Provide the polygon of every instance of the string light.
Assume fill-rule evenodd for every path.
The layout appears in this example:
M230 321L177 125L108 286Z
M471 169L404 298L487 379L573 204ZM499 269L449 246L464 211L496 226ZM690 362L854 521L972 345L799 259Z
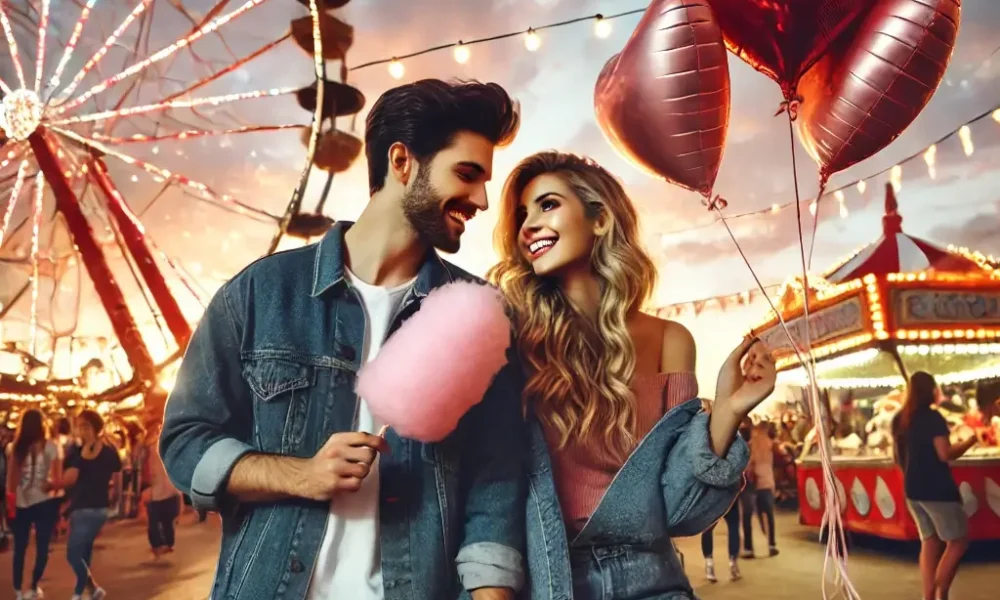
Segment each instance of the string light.
M595 18L594 33L599 38L606 38L610 35L612 30L611 23L602 15L598 14Z
M857 183L857 187L858 193L863 195L865 193L866 189L866 184L865 180L859 180Z
M998 123L1000 123L1000 109L995 109L992 114L992 118Z
M526 33L524 43L527 50L532 52L536 51L540 48L541 44L541 39L538 35L533 29L529 29Z
M30 163L26 160L21 163L11 192L8 201L6 209L4 213L2 223L0 223L0 246L1 248L7 231L10 224L11 218L23 185L25 178L25 172Z
M932 180L936 179L936 170L935 166L936 158L936 144L933 144L924 152L923 157L928 169L928 175Z
M967 157L972 155L974 152L974 145L972 139L970 126L966 125L959 129L958 134L960 140L965 154Z
M845 203L845 196L842 190L837 190L835 193L835 198L837 199L839 206L839 211L841 218L845 219L849 217L849 213Z
M403 64L399 61L395 59L392 59L388 67L389 74L395 79L399 80L404 76L405 72L405 68Z
M59 86L61 82L61 76L72 55L81 36L84 26L89 19L91 11L97 0L89 0L81 12L81 15L75 26L70 39L67 43L62 56L49 82L50 88L55 88Z
M895 192L898 193L900 192L902 184L902 166L899 164L893 166L890 172L890 182Z
M39 277L39 246L40 230L43 208L43 199L45 182L44 173L40 170L36 175L34 184L35 190L32 217L32 233L31 246L32 268L31 302L29 326L30 344L30 353L34 356L37 352L37 314L39 290L40 286Z
M0 25L2 25L8 44L12 62L14 63L15 68L21 88L27 88L26 80L20 58L17 43L12 28L11 24L2 5L0 5Z
M455 61L460 64L465 64L469 61L471 52L468 47L460 41L456 45L453 54Z
M355 71L381 65L388 65L390 75L397 80L403 77L403 69L399 67L392 67L393 63L445 50L454 50L459 43L467 47L477 44L498 41L516 37L523 37L525 46L530 51L535 51L539 49L542 40L538 32L585 22L593 23L593 32L596 37L605 38L609 36L612 30L610 21L620 18L645 13L646 6L608 15L600 14L593 14L530 28L526 31L522 29L475 39L436 45L431 47L405 54L398 54L390 58L382 58L370 61L350 67L350 71Z

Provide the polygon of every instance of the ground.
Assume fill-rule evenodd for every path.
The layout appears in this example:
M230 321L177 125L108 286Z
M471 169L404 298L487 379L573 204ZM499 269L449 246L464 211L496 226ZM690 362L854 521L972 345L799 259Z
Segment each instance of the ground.
M185 515L178 528L177 552L160 561L153 561L147 545L143 525L134 522L108 525L95 553L94 573L108 593L108 600L206 600L213 576L218 545L218 525L214 517L199 525L191 515ZM684 555L688 574L701 600L722 600L756 598L779 600L819 599L823 554L814 532L798 525L794 513L779 514L778 524L780 556L741 562L744 579L729 583L725 554L725 526L717 528L715 534L715 554L720 583L711 584L705 581L699 540L695 538L677 540ZM915 549L911 546L866 543L852 549L850 556L851 576L862 598L876 600L919 600L921 596ZM1000 583L1000 546L976 547L959 575L951 596L957 600L985 600L997 598L996 588ZM46 575L42 585L48 599L69 600L73 579L65 559L65 545L57 542L52 550ZM0 598L7 599L11 578L11 555L10 551L0 554ZM759 555L766 551L758 530L756 539ZM29 549L26 578L33 563L33 549Z

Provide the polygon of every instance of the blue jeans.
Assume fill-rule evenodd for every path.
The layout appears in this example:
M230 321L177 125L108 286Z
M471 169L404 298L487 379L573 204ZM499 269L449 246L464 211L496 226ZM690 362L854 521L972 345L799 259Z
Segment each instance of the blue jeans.
M30 534L33 526L36 536L36 557L31 582L31 590L35 590L44 573L48 559L49 545L54 527L58 518L58 500L47 500L28 507L18 508L12 526L14 537L13 570L13 583L15 591L21 591L23 582L23 573L26 555L30 539Z
M67 559L76 577L75 594L82 594L90 583L91 587L95 587L90 572L94 542L107 519L107 509L84 508L86 509L76 509L71 513L69 521L70 529L67 545Z

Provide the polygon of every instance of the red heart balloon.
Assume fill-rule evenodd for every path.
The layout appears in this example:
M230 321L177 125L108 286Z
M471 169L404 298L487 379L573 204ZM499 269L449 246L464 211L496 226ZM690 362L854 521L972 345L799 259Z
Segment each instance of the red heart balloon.
M678 186L710 195L719 170L728 127L730 107L730 82L725 44L707 0L653 0L622 52L611 58L600 73L595 89L595 112L598 123L611 144L632 162Z
M743 60L778 83L786 100L793 100L799 79L828 49L831 43L871 5L872 0L710 0L725 37L727 48Z
M958 33L961 11L960 0L876 0L871 11L854 32L837 42L834 49L801 79L800 91L804 99L799 109L798 123L800 138L807 151L820 166L822 179L868 158L884 148L903 132L923 109L940 84L950 60Z

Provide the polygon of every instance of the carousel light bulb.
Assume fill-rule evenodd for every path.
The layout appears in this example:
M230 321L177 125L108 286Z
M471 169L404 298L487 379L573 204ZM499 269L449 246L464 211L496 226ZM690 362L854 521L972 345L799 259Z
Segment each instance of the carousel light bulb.
M930 145L923 155L924 160L928 168L928 174L931 179L936 179L936 145Z
M390 76L397 80L402 78L405 72L405 68L401 62L395 59L393 59L389 64L388 69Z
M1000 123L1000 109L995 109L992 114L992 118L998 123Z
M43 114L43 104L36 93L26 89L19 89L4 97L0 110L0 126L6 133L8 137L17 141L25 141L38 128Z
M860 194L864 194L866 189L866 183L863 179L857 183L857 187L858 191Z
M469 61L471 53L468 47L460 41L455 47L453 53L455 61L460 64L465 64Z
M893 166L890 172L890 182L893 187L893 190L897 193L900 191L902 182L902 166L897 164L898 165Z
M603 17L603 15L597 15L595 19L594 31L596 36L603 39L608 37L612 30L611 24L609 20Z
M533 52L539 49L541 44L541 39L538 35L533 29L529 29L526 34L524 43L527 50Z

